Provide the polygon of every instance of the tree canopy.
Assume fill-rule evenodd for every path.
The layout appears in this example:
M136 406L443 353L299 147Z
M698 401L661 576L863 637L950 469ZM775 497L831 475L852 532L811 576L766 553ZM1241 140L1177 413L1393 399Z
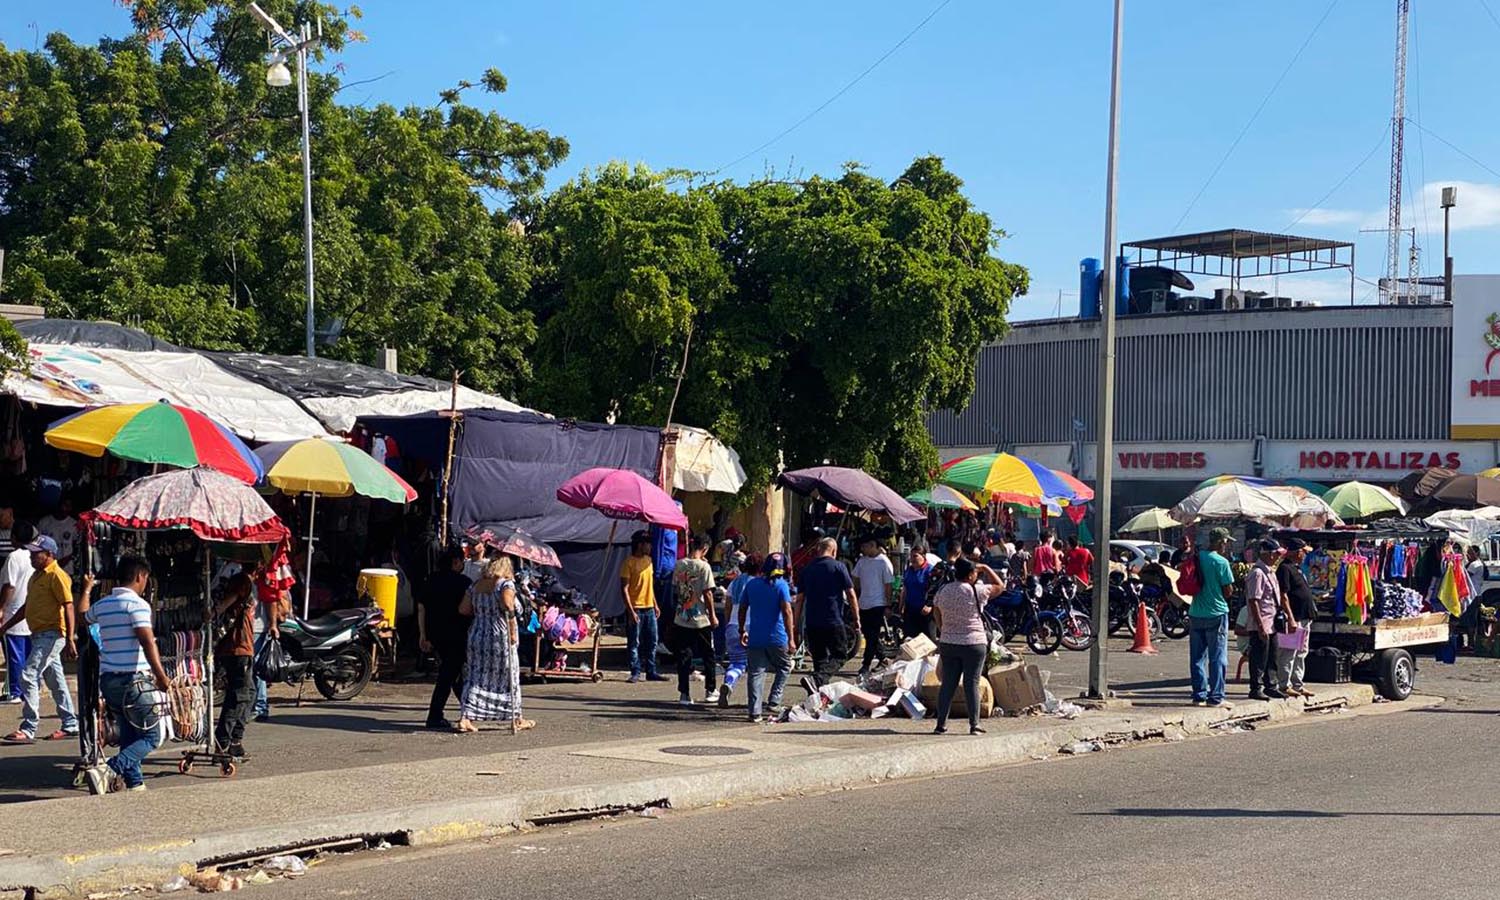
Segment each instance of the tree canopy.
M310 78L317 310L328 356L366 361L379 346L398 347L404 369L443 378L462 368L465 381L559 415L659 426L668 420L707 428L739 450L756 489L779 468L830 462L878 471L901 488L918 486L937 464L923 421L927 410L967 403L980 345L1003 335L1010 299L1026 290L1028 273L994 255L1002 232L962 194L962 182L935 157L920 157L891 182L850 164L839 176L737 183L613 163L544 193L545 177L569 152L565 139L464 102L472 90L502 94L507 80L492 69L419 105L349 103L337 55L358 33L359 10L308 0L262 0L282 24L321 20L324 40ZM86 45L53 33L39 53L0 46L0 245L10 250L5 299L42 304L50 315L127 322L188 347L300 353L303 346L302 164L296 91L266 86L266 37L242 3L223 0L121 0L132 12L132 33Z
M789 468L829 461L882 473L904 488L925 480L938 462L923 420L930 407L960 408L972 393L979 346L1004 334L1007 305L1027 287L1027 271L991 255L1001 232L961 194L961 182L935 158L926 156L889 184L851 166L840 178L790 183L767 179L743 185L726 182L673 191L666 176L614 166L577 180L547 198L536 223L538 268L533 307L540 326L533 397L553 413L592 418L619 415L627 422L665 423L685 349L688 362L673 418L708 428L740 451L754 485L765 485L781 461Z
M86 47L53 33L40 53L0 47L0 238L13 252L6 297L44 305L49 314L130 322L185 346L299 352L303 344L303 274L300 123L295 90L266 87L266 37L243 4L204 0L131 0L134 33ZM565 140L460 102L463 83L422 107L341 103L338 67L310 74L317 314L320 328L339 331L327 354L366 362L380 346L395 346L411 369L444 373L462 367L479 387L512 391L528 376L526 349L535 334L525 306L531 267L521 231L511 226L510 209L540 195L544 173L568 153ZM319 3L270 0L262 5L283 24L321 19L327 56L360 37L350 24L360 13ZM503 92L504 76L487 71L477 87Z

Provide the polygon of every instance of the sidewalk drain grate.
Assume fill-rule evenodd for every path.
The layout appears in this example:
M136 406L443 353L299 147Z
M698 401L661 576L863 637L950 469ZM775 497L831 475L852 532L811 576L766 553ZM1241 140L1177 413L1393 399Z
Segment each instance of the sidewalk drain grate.
M672 755L701 757L749 755L754 751L740 747L712 745L680 745L660 748L659 752Z

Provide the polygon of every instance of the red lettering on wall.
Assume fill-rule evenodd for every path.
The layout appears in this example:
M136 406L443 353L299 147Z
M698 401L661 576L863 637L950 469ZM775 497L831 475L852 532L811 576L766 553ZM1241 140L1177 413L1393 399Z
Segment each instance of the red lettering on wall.
M1469 388L1471 397L1500 397L1500 379L1487 379L1483 380L1471 380Z
M1206 452L1119 452L1117 456L1120 469L1141 469L1164 470L1192 469L1201 470L1207 468Z
M1306 469L1317 468L1317 460L1318 454L1314 451L1299 451L1299 468Z
M1446 467L1457 470L1461 468L1462 465L1460 452L1450 452L1446 454Z

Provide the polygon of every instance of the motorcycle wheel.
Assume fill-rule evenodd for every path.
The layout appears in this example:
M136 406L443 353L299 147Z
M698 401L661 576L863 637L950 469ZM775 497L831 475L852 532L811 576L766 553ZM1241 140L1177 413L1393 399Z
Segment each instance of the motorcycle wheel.
M1189 624L1186 613L1175 606L1169 605L1167 609L1163 610L1160 615L1163 634L1172 639L1180 639L1188 636Z
M346 701L357 697L369 683L373 675L373 670L370 649L364 645L352 644L339 652L332 661L330 668L316 672L313 677L314 683L320 694L330 701Z
M1162 621L1157 611L1147 606L1147 617L1150 633L1153 640L1162 636L1163 632ZM1134 614L1126 618L1125 627L1126 634L1133 639L1136 632L1136 622Z
M1090 617L1075 612L1063 617L1060 622L1060 642L1063 647L1071 651L1081 651L1088 650L1096 639Z
M1039 655L1049 655L1056 652L1061 642L1062 630L1059 626L1057 620L1049 617L1039 620L1032 625L1027 634L1027 644L1033 652Z

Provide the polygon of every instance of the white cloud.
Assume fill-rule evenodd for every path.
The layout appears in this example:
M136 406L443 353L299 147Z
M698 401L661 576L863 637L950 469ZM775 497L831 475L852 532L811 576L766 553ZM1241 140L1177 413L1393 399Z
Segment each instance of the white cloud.
M1359 224L1368 216L1364 212L1357 210L1329 209L1325 208L1311 208L1309 209L1293 209L1286 212L1298 222L1296 227L1309 226L1325 226Z

